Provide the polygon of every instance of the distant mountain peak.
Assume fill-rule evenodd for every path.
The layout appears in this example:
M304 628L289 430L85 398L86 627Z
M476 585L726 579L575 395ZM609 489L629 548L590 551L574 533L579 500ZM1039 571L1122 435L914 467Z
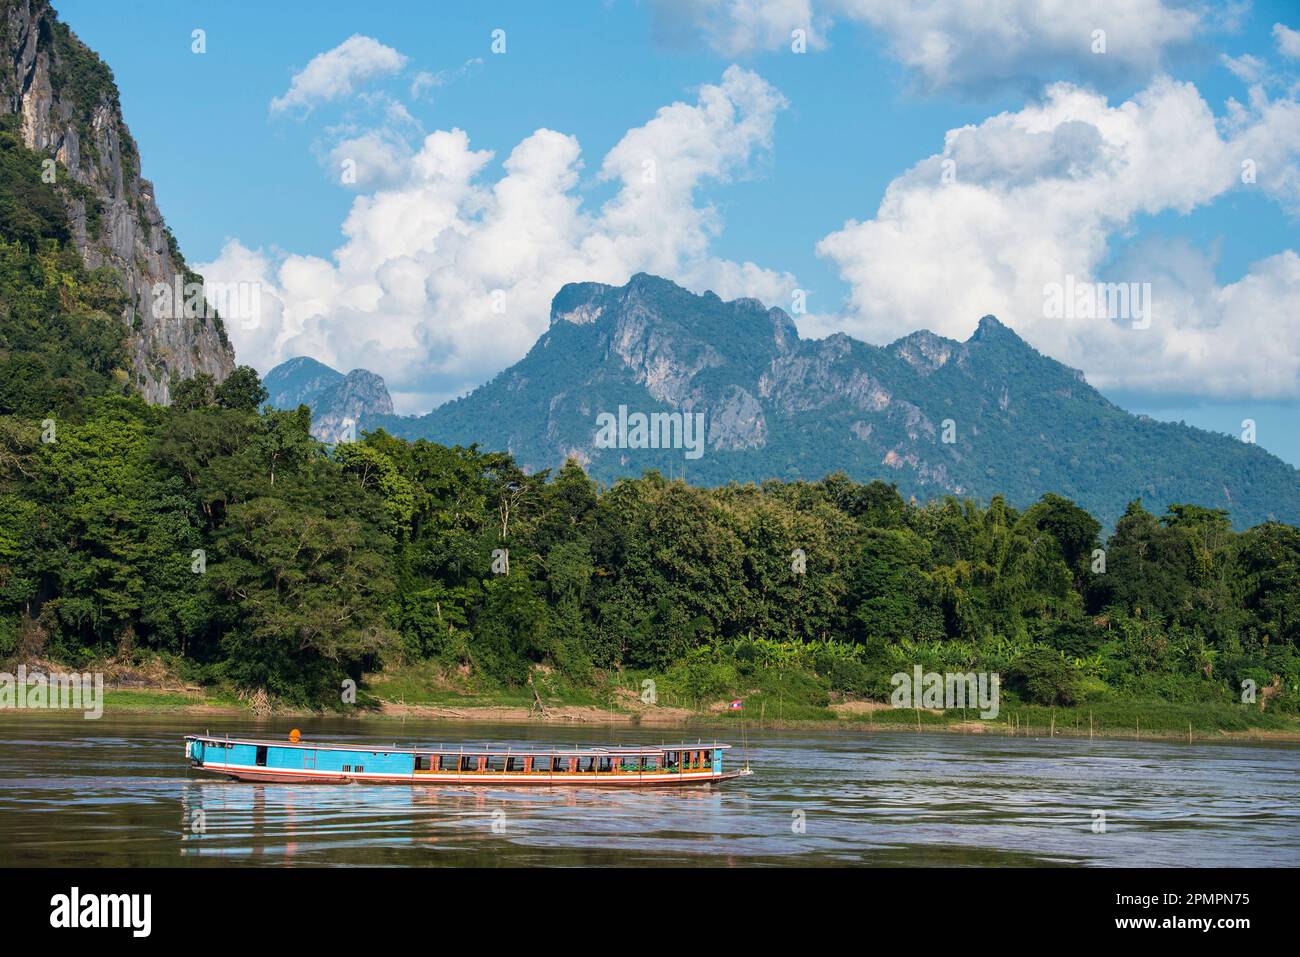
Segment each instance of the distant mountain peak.
M310 356L297 356L286 360L275 368L283 370L313 370L341 375L331 367Z
M735 311L768 315L778 312L793 328L793 324L783 310L768 306L757 298L743 297L732 300L724 300L711 290L696 294L668 279L642 272L632 275L623 286L592 282L566 283L552 299L550 315L551 325L563 321L579 326L597 321L610 304L618 304L623 306L662 299L676 302L688 307L697 301ZM649 318L667 318L665 311L649 313Z
M301 356L287 360L268 372L263 383L269 394L269 402L274 408L292 409L303 403L312 409L312 434L323 441L336 442L347 435L350 426L358 437L366 416L389 415L393 413L392 401L382 377L365 369L353 369L345 375L311 357Z
M554 469L576 454L593 477L607 481L653 468L706 484L779 478L816 480L840 469L860 480L882 479L921 499L947 495L984 497L1002 493L1011 505L1023 508L1047 492L1069 496L1104 521L1115 522L1133 498L1230 508L1238 525L1265 520L1270 513L1290 522L1300 519L1300 473L1261 449L1221 435L1140 419L1116 407L1084 381L1081 373L1041 354L993 316L985 316L964 343L922 329L880 348L839 333L820 339L801 339L790 315L750 298L724 301L713 292L698 295L668 280L639 272L621 286L590 282L566 284L553 298L550 328L523 359L471 393L418 418L366 414L365 425L405 437L509 450L526 470ZM597 444L597 416L704 415L704 453L688 459L675 445Z
M940 336L927 330L919 330L896 341L887 347L890 352L907 363L923 375L927 375L942 367L956 355L961 355L965 348L962 343Z
M642 271L630 275L627 285L634 287L661 284L666 284L679 288L677 284L665 278Z
M996 342L1027 349L1032 348L1011 328L992 315L985 315L979 321L975 330L967 341L970 344Z
M614 288L606 284L590 282L565 284L552 299L550 318L551 325L563 321L579 325L587 324L595 321L600 317L601 309L593 303Z

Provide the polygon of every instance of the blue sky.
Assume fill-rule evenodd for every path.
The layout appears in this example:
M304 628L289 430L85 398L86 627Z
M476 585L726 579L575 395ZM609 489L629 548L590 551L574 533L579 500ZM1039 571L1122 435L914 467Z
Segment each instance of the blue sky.
M1243 418L1255 418L1261 445L1300 465L1300 407L1296 395L1300 305L1294 264L1276 258L1297 247L1298 59L1287 52L1300 18L1293 3L1256 1L1235 17L1173 0L1101 0L1063 38L1061 26L1012 41L988 24L965 22L965 5L923 0L926 32L867 1L856 14L843 2L743 0L726 8L668 2L435 4L104 3L62 0L59 15L111 65L160 206L189 260L226 279L259 274L276 309L254 330L231 330L241 358L263 370L292 354L309 353L344 369L362 365L386 375L401 411L417 412L471 387L517 359L545 326L545 303L556 280L604 279L650 265L691 287L716 286L725 295L752 294L788 309L789 288L806 290L809 316L795 315L805 336L837 330L882 343L920 324L963 339L984 312L996 312L1041 350L1078 367L1125 408L1236 434ZM1083 279L1152 282L1167 310L1149 336L1110 327L1051 328L1033 311L1042 254ZM439 247L396 243L385 255L343 254L350 212L361 237L394 234L402 222L353 208L387 190L447 235ZM327 94L272 109L311 60L359 34L380 65ZM1084 137L1075 170L1059 175L1025 163L1042 123L1035 110L1103 130L1101 147ZM436 153L444 167L483 149L493 153L449 199L412 177L425 135L459 128L469 140ZM492 189L510 177L505 160L526 141L534 146L527 164L554 194L541 212L511 208ZM955 151L957 170L980 170L960 203L923 181L928 160L945 153L945 133L968 126L974 130ZM1121 170L1094 178L1080 211L1045 209L1042 237L1032 234L1039 195L1060 196L1101 156L1122 166L1150 165L1139 179ZM369 133L393 148L378 180L341 185L336 167L352 139ZM687 185L650 204L632 186L644 141L654 143L665 183L692 168ZM988 266L964 272L950 311L924 297L947 257ZM1260 154L1259 184L1225 186L1199 168ZM984 235L967 202L1019 221ZM1045 88L1059 80L1103 101L1052 101ZM477 264L495 247L521 271L506 278ZM644 218L669 251L654 249L619 212ZM701 88L715 90L737 115L707 114ZM1106 54L1087 51L1091 24L1108 24ZM1196 97L1213 116L1218 141L1196 126ZM572 138L581 149L580 169L565 139L529 140L541 128ZM880 209L891 183L913 212ZM509 308L479 312L479 300L500 288ZM455 271L436 294L402 289ZM791 23L807 31L808 52L790 50ZM923 41L945 36L951 51L936 61ZM923 234L933 220L949 224L954 242ZM991 297L982 276L1021 291ZM677 102L684 110L653 126L657 111ZM194 29L206 31L206 53L191 52ZM492 52L492 30L505 29L505 53ZM553 236L535 222L553 217L565 223Z

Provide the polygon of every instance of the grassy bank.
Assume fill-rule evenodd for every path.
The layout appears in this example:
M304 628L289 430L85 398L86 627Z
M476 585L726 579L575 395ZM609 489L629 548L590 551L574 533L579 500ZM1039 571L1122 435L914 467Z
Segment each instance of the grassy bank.
M120 712L125 713L251 713L251 709L235 695L216 689L199 691L167 689L120 689L106 688L104 694L104 713Z
M1014 704L1004 707L995 719L980 719L975 711L947 712L887 708L840 718L841 720L884 730L921 728L1030 737L1055 736L1073 737L1207 739L1226 735L1300 739L1300 717L1259 711L1256 707L1241 705L1200 704L1192 705L1155 701L1125 701L1064 708L1049 708L1033 705Z
M1232 738L1300 741L1300 716L1231 703L1178 703L1156 700L1112 700L1054 708L1022 702L1004 693L997 717L983 720L975 709L945 711L890 707L888 703L828 693L808 675L761 668L747 677L742 710L727 710L727 698L696 697L663 676L630 672L602 676L586 684L577 684L550 670L535 670L530 684L516 688L500 687L467 675L449 675L427 663L368 676L359 689L356 705L314 710L276 706L273 713L282 716L338 715L365 718L417 718L508 723L522 721L711 729L738 735L743 721L745 729L840 729L863 733L879 731L945 731L1027 737L1075 737L1202 740ZM250 704L225 689L111 688L105 691L105 713L218 714L256 716Z

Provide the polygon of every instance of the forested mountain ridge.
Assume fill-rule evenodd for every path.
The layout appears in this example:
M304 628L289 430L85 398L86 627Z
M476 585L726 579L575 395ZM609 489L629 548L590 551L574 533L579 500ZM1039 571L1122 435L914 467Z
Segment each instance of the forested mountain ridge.
M124 352L132 386L149 402L169 402L173 384L203 372L219 383L234 367L234 354L219 315L155 314L155 283L171 289L203 281L188 267L155 202L153 184L142 178L139 152L122 116L118 93L111 70L61 22L46 0L0 0L0 118L24 146L56 164L41 171L48 180L51 176L66 213L69 238L90 271L104 265L113 271L124 293L120 316L127 330Z
M550 327L523 359L474 392L418 418L366 416L362 425L406 437L508 450L527 470L555 467L573 455L595 478L608 481L654 468L705 485L770 479L816 480L840 469L859 481L882 479L922 501L949 494L989 501L996 493L1022 508L1050 491L1074 499L1112 527L1133 498L1228 509L1239 528L1267 520L1300 521L1300 472L1263 449L1227 436L1128 414L1086 383L1081 373L1040 354L994 317L985 316L967 342L957 342L922 330L880 348L837 334L822 340L803 340L789 315L750 299L725 302L711 292L699 297L667 280L640 273L620 288L591 282L566 285L554 298ZM596 448L597 416L620 408L642 412L703 412L708 433L703 456L692 461L679 449Z

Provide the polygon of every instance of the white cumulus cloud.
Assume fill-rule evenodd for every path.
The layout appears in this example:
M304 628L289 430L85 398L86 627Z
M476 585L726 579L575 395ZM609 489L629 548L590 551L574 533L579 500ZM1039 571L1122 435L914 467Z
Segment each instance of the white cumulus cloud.
M353 93L359 85L377 77L399 73L406 65L408 57L370 37L356 34L332 49L317 55L299 72L292 77L289 88L283 95L272 99L270 107L273 114L296 108L309 110L319 103L335 100Z
M343 370L365 367L385 376L400 412L418 412L466 391L520 358L548 326L550 300L565 282L591 280L622 284L638 270L660 274L700 291L709 287L725 298L746 295L770 301L788 299L794 278L756 265L719 260L710 250L722 225L716 209L695 199L701 184L745 174L755 157L771 147L775 118L787 103L778 91L756 74L733 65L717 83L701 86L696 102L665 105L645 125L629 130L602 160L596 179L615 185L614 193L598 209L586 210L579 197L584 167L576 138L541 128L515 145L495 180L486 174L493 153L472 148L468 134L460 129L434 131L406 159L385 139L351 143L357 155L375 155L385 170L396 161L404 168L400 182L356 196L342 229L342 240L329 259L256 250L231 239L214 262L197 267L212 282L260 281L262 314L256 323L232 323L230 333L240 360L264 371L293 355L310 355Z
M891 182L873 219L849 222L817 245L852 287L845 317L810 317L803 324L816 334L837 329L880 343L921 327L964 340L982 314L994 313L1042 351L1082 369L1097 386L1275 397L1300 396L1300 259L1290 250L1256 263L1238 281L1220 286L1213 278L1213 262L1183 245L1146 241L1111 257L1111 239L1130 235L1139 215L1191 211L1235 189L1260 189L1288 206L1300 199L1300 104L1288 99L1270 100L1256 87L1249 106L1233 103L1226 116L1217 118L1193 85L1160 78L1129 100L1113 106L1099 94L1067 84L1052 85L1042 102L946 133L944 148ZM1151 328L1137 330L1129 320L1050 318L1044 304L1045 288L1068 278L1078 281L1151 282L1153 304ZM1242 183L1248 160L1256 182Z
M1271 31L1280 52L1286 57L1294 59L1300 59L1300 31L1289 28L1280 23L1275 23Z

